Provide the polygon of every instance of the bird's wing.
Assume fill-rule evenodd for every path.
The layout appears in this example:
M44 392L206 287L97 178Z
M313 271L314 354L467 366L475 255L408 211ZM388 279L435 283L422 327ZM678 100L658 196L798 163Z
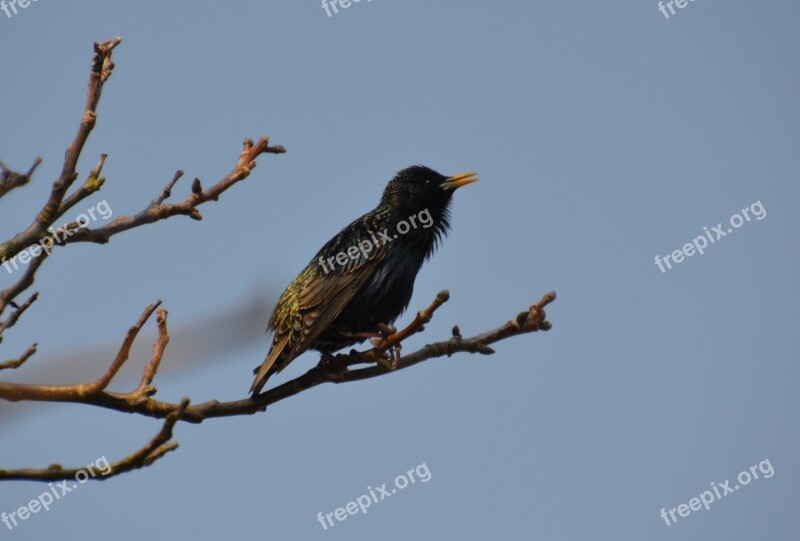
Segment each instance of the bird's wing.
M388 250L385 244L375 247L366 256L360 251L355 258L348 257L348 262L325 273L317 259L311 261L295 282L289 286L282 296L271 321L271 326L275 332L272 348L258 371L250 392L259 392L270 375L278 372L310 347L319 336L326 330L352 299L385 257ZM347 253L347 247L358 244L336 236L321 250L320 254Z

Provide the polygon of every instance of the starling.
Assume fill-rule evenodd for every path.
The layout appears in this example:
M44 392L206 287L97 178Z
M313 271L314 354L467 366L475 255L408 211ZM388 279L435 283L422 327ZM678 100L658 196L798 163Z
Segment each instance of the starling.
M274 332L271 348L262 365L255 369L256 376L251 388L253 395L258 394L270 376L281 370L309 348L328 354L378 335L380 324L390 325L407 307L412 296L415 278L424 261L430 258L438 244L449 230L449 209L453 193L457 188L479 180L474 172L447 177L427 167L416 165L400 170L388 183L376 208L353 221L327 242L282 294L271 316L268 329Z

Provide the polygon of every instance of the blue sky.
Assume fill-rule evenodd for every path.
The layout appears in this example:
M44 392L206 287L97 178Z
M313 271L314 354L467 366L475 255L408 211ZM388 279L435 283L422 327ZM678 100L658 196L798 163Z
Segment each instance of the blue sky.
M376 204L387 180L406 164L422 163L447 174L478 170L482 179L454 196L452 233L418 276L410 313L427 305L439 290L450 289L451 299L404 351L447 337L457 323L465 336L497 327L553 289L560 295L548 311L553 330L500 342L493 357L458 355L366 382L321 386L257 415L176 427L180 449L149 468L100 483L87 483L10 531L0 524L2 539L40 539L57 531L70 537L132 539L148 535L186 539L258 536L294 539L484 539L785 539L797 537L799 487L797 276L800 54L795 3L690 1L667 20L654 1L485 2L361 0L329 17L319 2L58 2L38 0L9 18L0 12L3 90L0 111L0 161L24 171L37 155L45 159L31 184L0 200L3 239L27 226L48 193L83 111L92 41L123 37L79 170L84 176L106 152L104 189L70 217L104 200L118 217L142 210L180 168L187 176L173 193L183 197L196 175L208 186L232 169L244 138L268 135L288 153L262 156L251 177L202 209L204 221L176 218L117 236L106 246L74 245L45 262L36 282L41 298L4 340L0 358L15 357L35 340L40 352L7 380L57 383L87 381L104 371L115 348L147 303L163 298L173 335L156 384L163 400L242 399L267 349L266 317L278 294L329 237ZM72 405L2 404L0 468L77 465L128 455L160 430L155 420ZM316 519L424 464L431 476L325 530ZM667 526L660 515L766 460L774 471ZM662 273L653 259L670 254L759 201L764 213ZM44 483L5 482L0 490L0 511L12 512L49 488ZM117 391L136 384L152 343L153 322L116 383ZM308 353L279 375L276 383L300 374L318 360ZM0 289L16 278L0 268Z

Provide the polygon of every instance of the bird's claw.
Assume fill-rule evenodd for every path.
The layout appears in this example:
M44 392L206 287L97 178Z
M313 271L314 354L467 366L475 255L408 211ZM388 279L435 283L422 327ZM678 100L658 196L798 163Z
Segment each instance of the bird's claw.
M377 364L384 368L384 369L392 371L397 369L400 356L400 352L402 348L402 344L396 344L388 349L376 360Z
M394 364L388 356L383 356L383 355L377 358L376 363L383 368L390 371L397 367L392 365Z
M376 327L378 332L373 334L374 338L371 339L370 342L372 346L377 348L381 346L384 340L385 340L397 332L396 326L392 326L382 323L378 323Z
M377 326L378 331L382 336L387 337L392 334L396 333L397 331L396 327L388 325L380 322Z

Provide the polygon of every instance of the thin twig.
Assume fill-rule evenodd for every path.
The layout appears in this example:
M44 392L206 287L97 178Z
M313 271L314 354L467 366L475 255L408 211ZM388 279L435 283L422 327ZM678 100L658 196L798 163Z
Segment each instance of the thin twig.
M105 181L105 177L100 176L104 165L107 158L107 154L102 154L98 162L93 170L89 174L81 187L64 200L59 207L58 212L58 216L62 216L77 203L83 200L99 190L103 185Z
M132 346L139 332L151 315L161 303L160 299L154 304L147 306L135 325L128 330L122 345L117 355L109 368L103 376L92 384L86 386L80 391L87 395L94 395L101 391L105 390L108 385L128 358Z
M0 161L0 199L9 192L16 188L23 186L30 182L33 174L42 161L42 157L37 157L29 169L27 173L18 173L7 168L4 163Z
M168 415L159 433L145 445L134 453L96 472L92 469L93 475L88 475L85 468L77 468L65 469L56 463L45 469L36 469L0 470L0 480L21 480L54 481L77 477L82 471L85 479L104 480L123 473L148 466L152 464L167 453L176 449L180 444L171 441L174 427L185 411L189 404L189 398L184 398L180 403L175 411Z
M49 254L43 250L38 256L33 258L28 265L21 278L16 283L0 292L0 315L4 312L7 306L11 304L18 295L33 285L37 271ZM10 262L4 263L10 265Z
M167 316L167 311L162 309L157 312L158 338L153 348L153 353L150 361L143 372L143 376L137 391L146 394L149 389L156 374L169 340L166 322Z
M6 320L0 323L0 342L2 342L2 336L4 331L14 326L23 313L38 299L38 292L34 292L22 305L19 305L9 316Z
M37 349L37 344L33 343L19 358L10 360L0 363L0 371L7 369L14 369L18 368L34 354L36 353Z
M247 178L254 167L258 156L265 153L280 154L286 152L282 145L270 146L268 137L263 137L254 145L248 138L244 143L244 149L236 165L229 174L206 190L198 192L192 191L182 202L169 204L163 201L179 178L178 174L144 210L132 216L120 216L110 223L94 229L81 228L64 240L64 245L78 242L107 243L112 236L131 229L179 215L185 215L198 220L202 219L198 206L208 202L218 200L220 195L235 184Z

